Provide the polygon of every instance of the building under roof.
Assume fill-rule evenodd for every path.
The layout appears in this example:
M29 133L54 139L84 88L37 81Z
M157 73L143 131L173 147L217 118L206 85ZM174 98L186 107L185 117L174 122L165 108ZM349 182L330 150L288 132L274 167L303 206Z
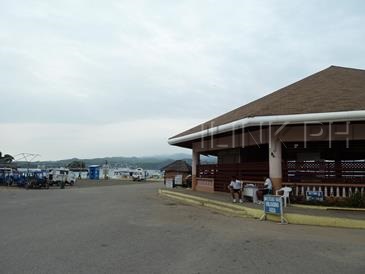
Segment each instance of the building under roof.
M165 183L168 178L173 180L174 184L186 186L191 186L191 176L192 168L188 163L183 160L177 160L161 169L164 173L164 179Z
M192 166L193 188L199 184L199 180L211 179L213 182L210 187L216 191L225 191L230 177L235 176L247 181L256 182L262 181L264 176L270 176L276 189L284 185L294 186L297 195L303 195L308 187L323 191L327 195L346 197L354 191L364 191L365 187L365 70L332 66L252 102L178 134L168 140L169 144L192 149L193 162ZM200 165L200 155L216 155L219 162L215 165Z
M191 167L186 161L182 160L177 160L162 168L161 170L167 172L178 172L191 173Z
M337 66L333 66L314 74L261 98L194 127L170 138L171 143L174 144L174 139L199 132L203 129L208 131L212 126L217 127L246 118L265 116L271 116L301 114L339 112L359 110L365 110L365 70L341 67Z

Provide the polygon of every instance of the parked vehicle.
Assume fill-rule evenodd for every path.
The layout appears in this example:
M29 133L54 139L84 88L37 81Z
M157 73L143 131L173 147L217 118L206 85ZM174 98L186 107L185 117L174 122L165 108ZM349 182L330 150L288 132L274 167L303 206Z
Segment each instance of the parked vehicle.
M25 187L27 183L27 173L19 172L18 170L14 170L12 175L13 179L13 184L15 184L19 187Z
M35 172L28 173L25 182L25 188L29 189L40 188L49 188L49 182L47 176L41 171L33 171Z
M145 172L142 168L138 168L132 173L132 177L133 181L141 181L146 179Z
M50 186L51 185L65 185L63 184L73 185L76 181L76 175L68 169L64 168L56 168L54 169L50 169L48 173L48 178Z
M13 172L11 168L0 168L0 185L8 185L8 186L12 185L13 181Z

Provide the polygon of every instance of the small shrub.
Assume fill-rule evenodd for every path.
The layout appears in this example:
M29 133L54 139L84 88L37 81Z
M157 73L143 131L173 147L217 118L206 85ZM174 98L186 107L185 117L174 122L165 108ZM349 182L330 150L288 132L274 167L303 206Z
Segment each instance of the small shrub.
M361 208L365 208L365 194L363 194L359 192L356 192L351 195L351 196L346 199L346 205L349 207Z
M294 202L299 204L310 205L322 206L333 207L350 207L361 208L365 207L365 195L361 195L361 193L356 192L358 193L354 193L351 197L347 198L339 197L327 197L322 201L307 201L304 196L295 198Z

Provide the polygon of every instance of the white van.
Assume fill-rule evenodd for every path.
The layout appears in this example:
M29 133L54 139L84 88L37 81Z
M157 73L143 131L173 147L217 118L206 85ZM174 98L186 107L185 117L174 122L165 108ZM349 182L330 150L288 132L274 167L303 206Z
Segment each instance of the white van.
M133 181L141 181L146 179L145 172L142 168L138 168L132 173L132 177Z
M50 184L50 185L57 184L57 185L62 182L66 184L73 185L76 181L76 175L72 172L69 171L69 169L63 168L53 168L55 169L50 169L48 172L48 177Z

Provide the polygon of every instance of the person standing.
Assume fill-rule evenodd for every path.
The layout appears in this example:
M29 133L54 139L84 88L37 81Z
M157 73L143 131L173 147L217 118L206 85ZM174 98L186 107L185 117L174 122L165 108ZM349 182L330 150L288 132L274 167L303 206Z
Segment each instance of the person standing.
M271 177L266 177L264 184L264 188L263 195L270 194L272 194L272 182L270 178Z
M242 202L242 185L241 181L236 178L237 177L232 177L232 179L228 187L231 193L233 201L233 203L236 203L236 199L235 195L237 194L238 195L238 199L241 204Z

